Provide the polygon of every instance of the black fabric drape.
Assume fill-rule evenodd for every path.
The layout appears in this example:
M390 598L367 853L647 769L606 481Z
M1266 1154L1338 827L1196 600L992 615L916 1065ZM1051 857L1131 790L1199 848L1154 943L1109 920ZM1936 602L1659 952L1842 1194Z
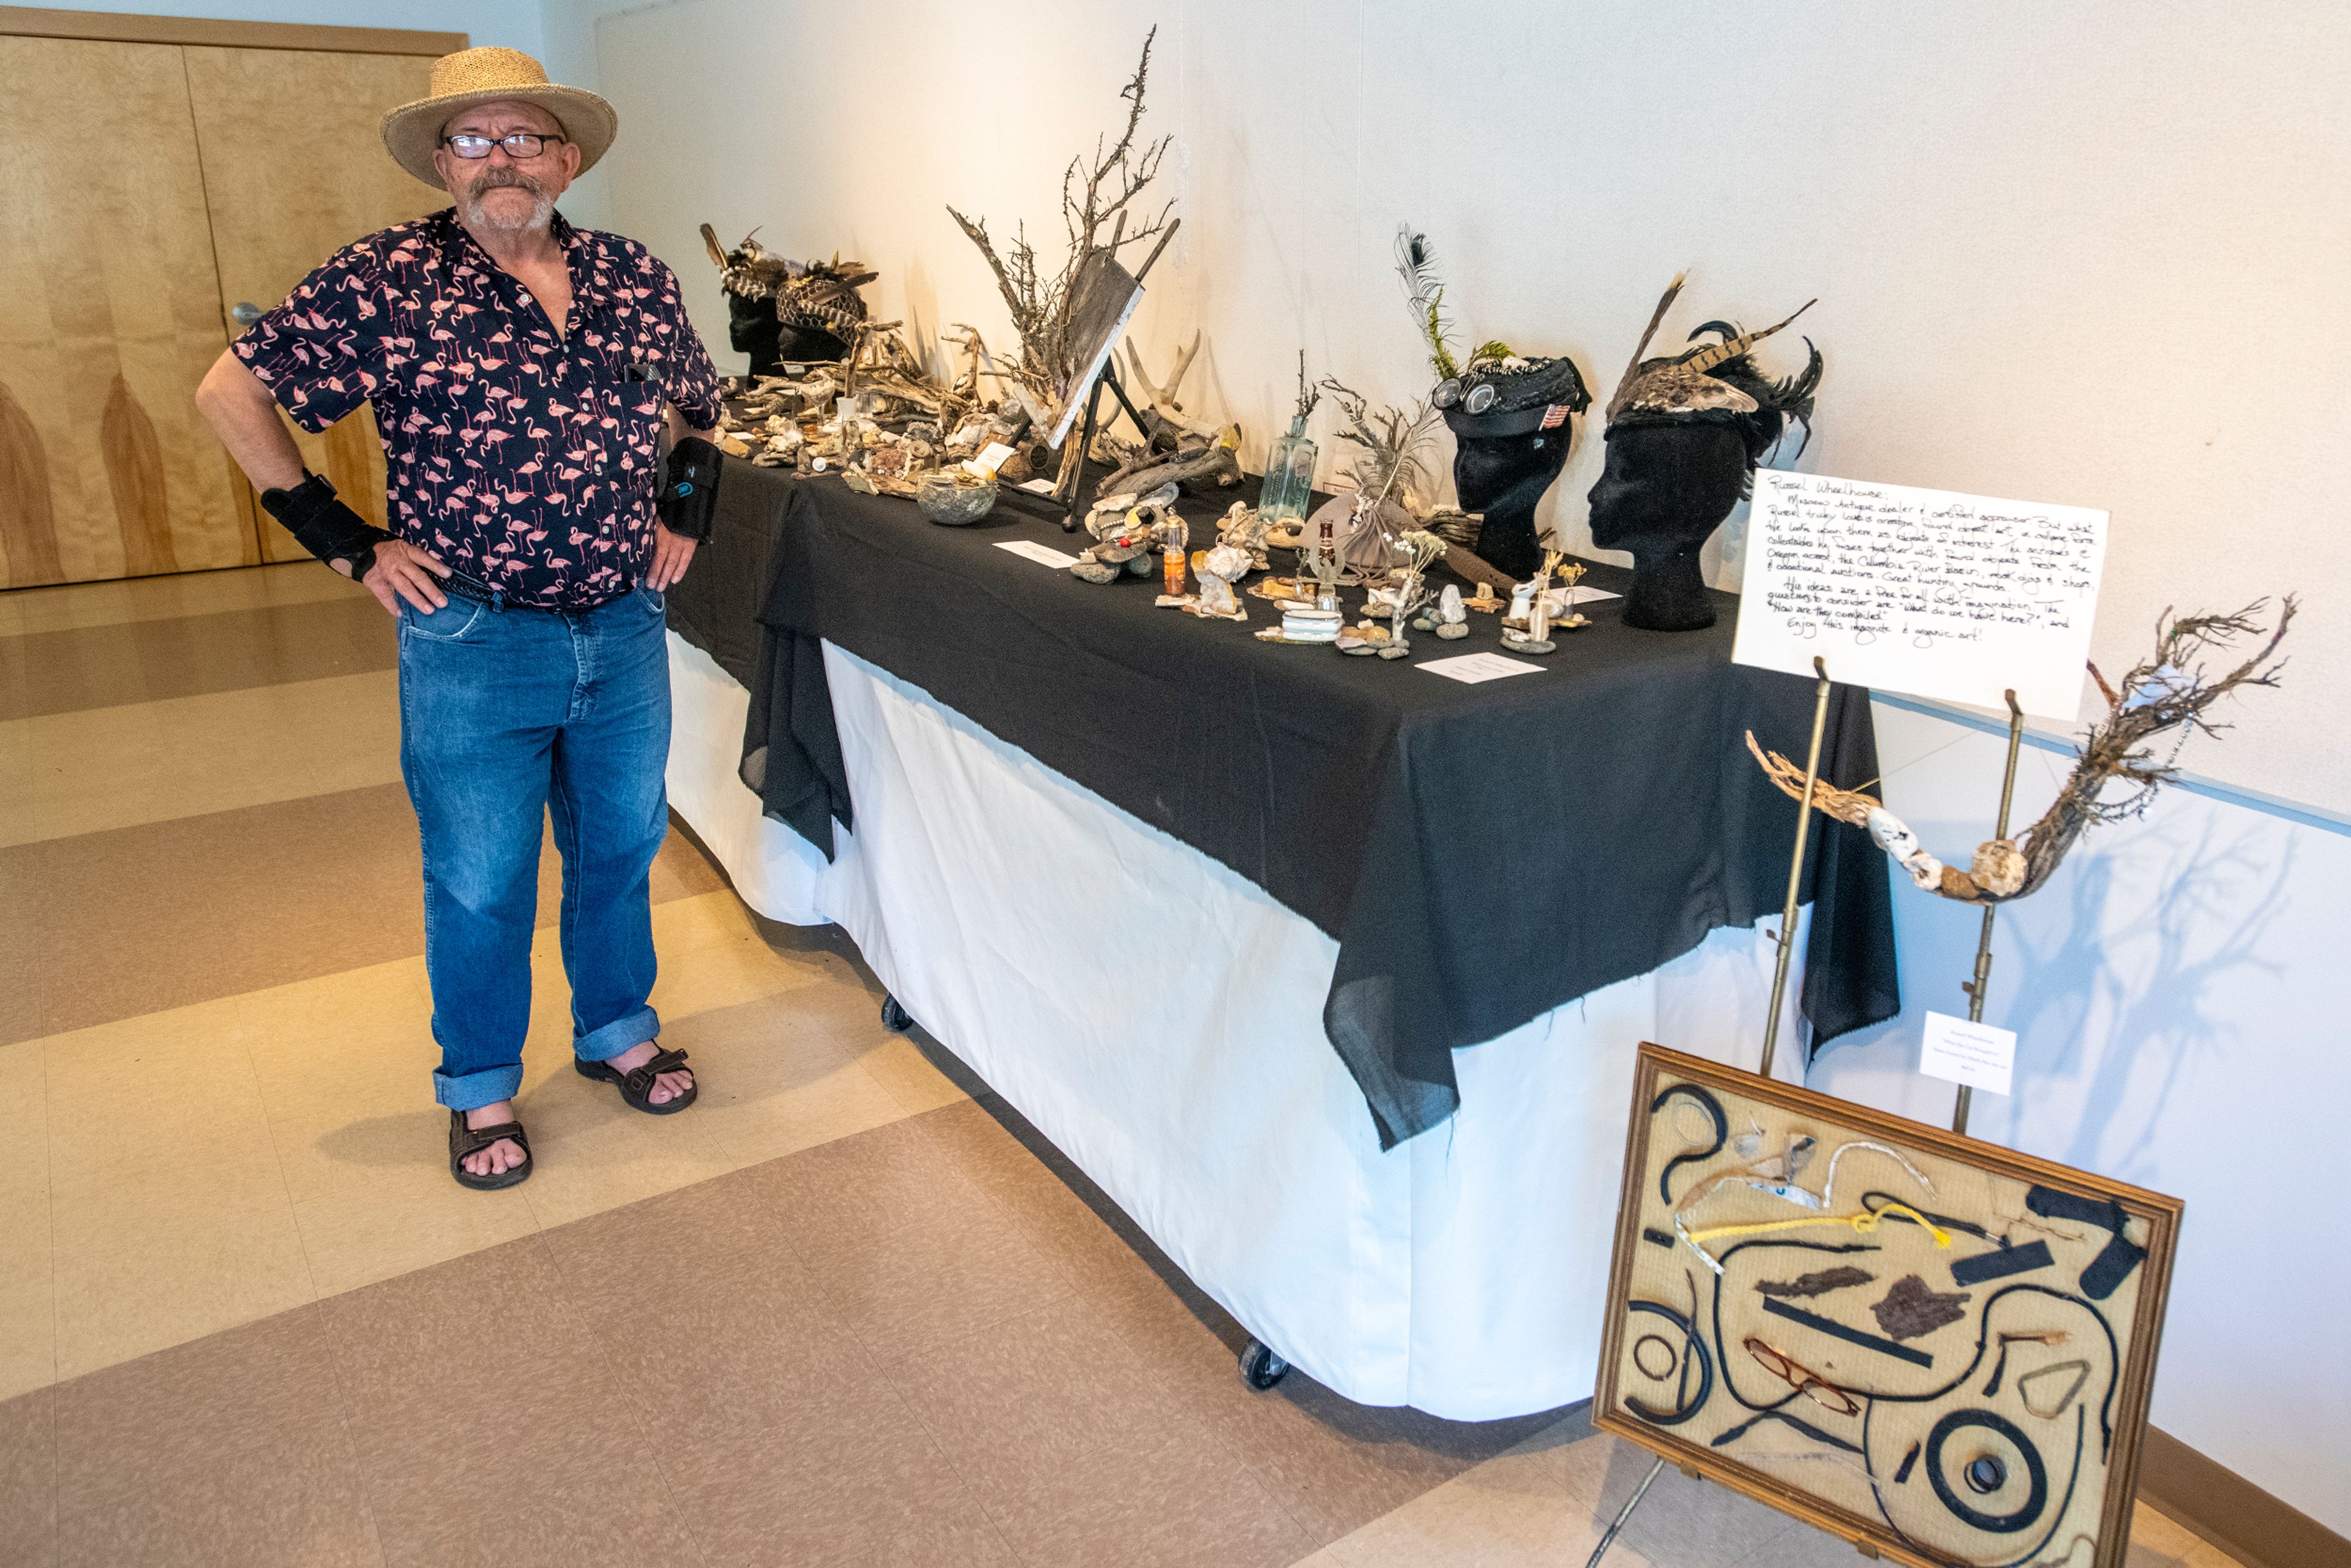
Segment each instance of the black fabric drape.
M1801 753L1811 724L1813 683L1728 662L1738 601L1725 594L1715 630L1657 634L1622 626L1617 599L1586 607L1595 625L1565 635L1540 673L1468 686L1389 663L1255 641L1275 608L1251 599L1249 626L1207 622L1152 605L1155 580L1091 585L993 546L1021 538L1071 551L1079 543L1010 494L980 527L937 528L908 503L811 479L794 485L771 521L763 654L754 666L744 773L769 812L831 852L831 821L851 822L851 805L820 661L824 640L882 667L1142 821L1216 858L1337 939L1341 949L1323 1018L1328 1035L1364 1092L1384 1146L1436 1125L1459 1103L1450 1052L1510 1030L1578 996L1662 966L1722 925L1744 925L1781 907L1797 808L1762 778L1742 744L1750 727L1767 747ZM1814 906L1802 1005L1817 1044L1898 1011L1885 859L1859 831L1816 817L1804 894ZM1866 692L1838 687L1823 747L1823 776L1850 788L1877 773ZM1455 643L1415 633L1410 664L1499 646L1495 618L1473 614L1471 636ZM1630 573L1595 564L1586 582L1621 592ZM1205 543L1217 507L1186 504Z

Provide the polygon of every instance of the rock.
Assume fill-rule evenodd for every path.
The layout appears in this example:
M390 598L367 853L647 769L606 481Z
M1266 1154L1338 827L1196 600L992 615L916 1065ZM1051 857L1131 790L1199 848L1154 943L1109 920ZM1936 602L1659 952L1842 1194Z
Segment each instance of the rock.
M1445 622L1437 625L1435 629L1436 635L1444 640L1458 640L1468 636L1468 627L1463 622Z

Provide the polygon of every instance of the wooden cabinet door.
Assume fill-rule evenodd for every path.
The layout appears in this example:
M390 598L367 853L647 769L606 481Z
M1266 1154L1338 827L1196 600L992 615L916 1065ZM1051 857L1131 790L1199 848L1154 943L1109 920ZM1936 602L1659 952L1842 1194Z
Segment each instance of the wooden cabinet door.
M369 233L447 205L447 193L408 177L387 154L377 128L386 109L426 96L432 61L423 57L193 47L184 48L186 77L201 154L219 284L215 309L232 337L244 329L230 314L240 302L270 308L332 253ZM345 503L381 527L385 519L385 463L371 414L364 405L320 435L295 432L308 468L327 476ZM256 507L262 556L272 561L307 557L288 534Z
M258 559L246 493L193 402L193 390L226 342L181 48L172 46L0 36L0 586L14 587L233 566Z

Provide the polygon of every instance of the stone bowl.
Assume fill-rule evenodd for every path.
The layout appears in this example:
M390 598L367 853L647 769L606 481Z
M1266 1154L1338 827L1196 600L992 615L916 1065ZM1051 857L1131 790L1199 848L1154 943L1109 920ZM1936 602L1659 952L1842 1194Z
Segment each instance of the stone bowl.
M922 513L935 523L946 526L963 526L977 522L992 509L998 497L997 484L960 484L943 473L934 472L919 481L915 500Z

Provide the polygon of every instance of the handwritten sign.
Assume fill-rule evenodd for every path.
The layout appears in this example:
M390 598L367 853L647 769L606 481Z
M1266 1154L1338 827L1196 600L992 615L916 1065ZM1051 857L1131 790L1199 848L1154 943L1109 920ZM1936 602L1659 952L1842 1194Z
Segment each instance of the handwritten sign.
M2071 723L2077 712L2104 555L2108 514L2092 509L2018 502L1820 476L1764 470L1757 475L1734 658L1737 663L1810 675L1817 654L1838 681L2005 710L2003 692L2012 687L2026 713Z

